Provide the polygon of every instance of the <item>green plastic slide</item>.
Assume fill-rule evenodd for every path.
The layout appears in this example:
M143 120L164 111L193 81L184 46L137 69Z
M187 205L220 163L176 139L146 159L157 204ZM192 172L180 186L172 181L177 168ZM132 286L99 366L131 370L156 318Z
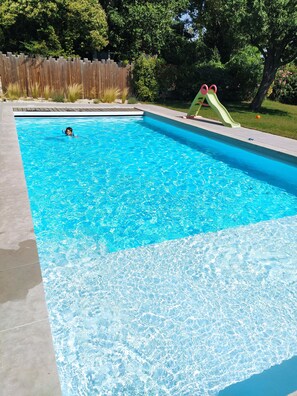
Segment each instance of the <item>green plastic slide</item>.
M208 106L204 104L205 99L210 107L214 110L224 125L233 128L240 127L240 124L235 122L225 107L221 103L216 95L217 89L216 85L211 85L209 89L206 84L203 84L200 89L198 93L192 103L187 115L187 118L193 118L197 116L202 106Z

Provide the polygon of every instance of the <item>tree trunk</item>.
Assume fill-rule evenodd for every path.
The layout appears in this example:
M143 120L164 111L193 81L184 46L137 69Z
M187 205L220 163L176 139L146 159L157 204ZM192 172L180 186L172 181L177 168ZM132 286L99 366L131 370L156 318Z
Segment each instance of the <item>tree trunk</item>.
M258 111L261 107L269 88L273 82L275 78L279 65L279 62L275 62L272 56L268 56L265 60L262 80L256 95L253 100L250 106L251 110L254 111Z

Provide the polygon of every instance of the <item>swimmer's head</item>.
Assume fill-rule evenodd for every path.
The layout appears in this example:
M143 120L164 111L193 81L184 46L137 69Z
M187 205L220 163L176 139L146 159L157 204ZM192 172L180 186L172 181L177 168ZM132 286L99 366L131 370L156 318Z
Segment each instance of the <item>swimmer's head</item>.
M67 127L65 131L65 134L68 136L73 136L73 129L71 127Z

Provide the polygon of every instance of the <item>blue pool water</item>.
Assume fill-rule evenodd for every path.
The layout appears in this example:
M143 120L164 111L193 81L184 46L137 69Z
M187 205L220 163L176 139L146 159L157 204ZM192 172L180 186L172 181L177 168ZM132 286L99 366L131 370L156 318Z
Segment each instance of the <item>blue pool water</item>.
M297 285L296 259L297 243L297 171L295 167L202 137L198 137L149 117L95 118L16 118L17 127L32 210L63 395L215 395L226 386L245 379L297 354ZM64 137L60 131L69 125L73 126L77 139Z
M286 166L271 161L275 169L269 164L262 165L260 156L249 154L250 166L242 164L246 152L231 147L225 144L218 143L213 147L206 146L205 138L188 146L185 139L177 139L162 133L156 127L156 121L122 117L93 119L86 118L72 119L17 119L17 125L31 201L36 233L46 238L68 238L73 236L86 235L93 237L110 252L183 237L297 214L296 185L284 184L286 178L290 181L289 176L297 178L296 168L287 166L282 172L282 180L278 181L259 171L266 167L275 176L277 167ZM61 130L70 124L80 137L75 139L62 136ZM260 162L260 170L254 168Z

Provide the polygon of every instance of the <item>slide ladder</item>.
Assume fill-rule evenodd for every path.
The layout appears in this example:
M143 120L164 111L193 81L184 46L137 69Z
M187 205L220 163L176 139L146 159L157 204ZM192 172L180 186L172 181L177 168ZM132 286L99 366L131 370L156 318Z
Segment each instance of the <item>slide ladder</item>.
M221 103L216 95L217 89L216 85L211 85L209 89L206 84L203 84L200 89L198 93L194 99L189 110L187 114L187 118L195 118L198 114L202 106L208 106L204 102L206 98L208 104L216 113L224 125L233 128L242 126L240 124L235 122L225 107Z

